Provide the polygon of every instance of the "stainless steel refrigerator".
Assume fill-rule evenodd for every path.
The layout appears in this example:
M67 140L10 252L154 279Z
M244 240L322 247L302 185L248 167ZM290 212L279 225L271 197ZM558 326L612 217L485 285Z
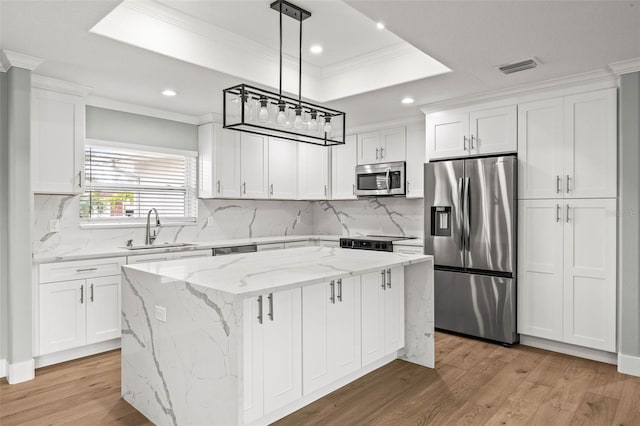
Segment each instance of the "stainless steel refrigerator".
M516 221L517 161L515 156L490 157L433 162L425 164L424 184L425 208L425 253L434 255L435 265L435 327L442 329L484 338L508 344L517 343L516 320Z

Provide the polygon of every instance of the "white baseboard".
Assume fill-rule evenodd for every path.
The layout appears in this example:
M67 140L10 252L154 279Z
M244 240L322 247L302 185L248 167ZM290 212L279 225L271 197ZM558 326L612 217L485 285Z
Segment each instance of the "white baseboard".
M67 350L38 356L35 359L35 367L39 368L80 358L120 348L121 344L121 338L117 338L107 341L93 344Z
M640 377L640 357L622 354L623 353L618 353L618 372L631 375L638 376Z
M617 354L570 344L536 337L523 335L521 333L520 338L520 344L574 356L615 365L618 363L618 358Z
M9 384L15 384L27 381L34 379L35 375L34 358L29 359L29 360L13 364L8 364L8 369L7 380Z
M2 378L6 377L7 371L7 363L6 359L0 359L0 378Z

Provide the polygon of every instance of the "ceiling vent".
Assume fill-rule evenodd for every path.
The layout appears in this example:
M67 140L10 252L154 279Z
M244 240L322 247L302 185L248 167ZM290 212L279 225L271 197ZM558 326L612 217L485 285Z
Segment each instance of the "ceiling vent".
M498 67L499 70L505 74L510 74L534 68L540 63L536 58L530 58L525 60L524 60L513 63L503 65Z

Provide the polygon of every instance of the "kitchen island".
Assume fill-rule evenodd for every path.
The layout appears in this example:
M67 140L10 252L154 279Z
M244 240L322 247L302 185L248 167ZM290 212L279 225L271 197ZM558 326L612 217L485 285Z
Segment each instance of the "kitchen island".
M433 260L430 256L317 247L306 247L219 257L189 259L125 266L122 271L122 397L156 424L167 425L205 424L209 425L266 424L284 416L398 357L428 367L434 366L433 305Z

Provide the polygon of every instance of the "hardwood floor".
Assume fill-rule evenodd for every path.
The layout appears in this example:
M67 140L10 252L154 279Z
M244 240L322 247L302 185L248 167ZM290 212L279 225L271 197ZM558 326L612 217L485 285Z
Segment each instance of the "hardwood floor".
M436 333L436 370L427 369L398 360L336 391L279 421L276 425L524 425L640 425L640 378L619 374L614 366L522 346L510 348L442 333ZM36 380L11 386L3 379L0 385L0 425L146 425L151 423L120 398L120 365L119 350L37 370Z

